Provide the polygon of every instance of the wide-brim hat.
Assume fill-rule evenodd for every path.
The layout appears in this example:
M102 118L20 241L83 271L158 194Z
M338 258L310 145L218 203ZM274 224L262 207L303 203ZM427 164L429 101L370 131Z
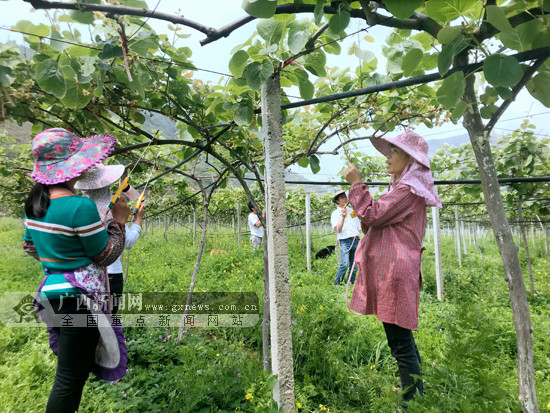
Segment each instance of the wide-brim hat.
M430 169L430 165L428 153L429 146L425 139L415 132L408 130L393 138L388 137L376 138L369 138L375 148L381 153L386 156L389 155L391 147L390 143L401 149L421 164L429 169Z
M75 188L83 190L99 189L110 185L118 181L123 174L125 169L125 165L103 165L101 163L87 170L86 176L75 183Z
M340 189L336 191L332 199L332 202L336 204L338 204L338 200L337 202L338 197L342 194L345 194L345 191L341 189Z
M65 182L79 176L85 171L98 164L111 154L116 143L116 138L110 135L97 135L80 138L70 131L60 128L52 128L39 133L34 139L32 145L32 153L34 160L34 167L30 177L39 183L50 185Z

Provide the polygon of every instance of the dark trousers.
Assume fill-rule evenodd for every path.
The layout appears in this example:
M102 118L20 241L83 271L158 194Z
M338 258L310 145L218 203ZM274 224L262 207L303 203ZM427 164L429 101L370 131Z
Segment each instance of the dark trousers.
M97 327L54 327L59 336L58 351L58 362L53 386L47 404L46 413L72 413L78 410L84 385L92 368L96 348L99 338L99 332ZM77 298L64 298L60 306L60 300L51 300L52 307L57 315L61 316L67 314L90 314L86 308L77 308Z
M396 359L398 366L402 389L404 390L403 396L403 400L407 401L413 398L417 390L422 397L423 393L423 383L421 377L421 358L414 340L412 331L393 324L383 323L392 356ZM413 375L420 376L417 380Z
M119 306L119 301L121 297L123 292L124 282L123 273L115 273L113 274L109 274L109 281L111 297L112 309L112 314L116 314L118 310Z

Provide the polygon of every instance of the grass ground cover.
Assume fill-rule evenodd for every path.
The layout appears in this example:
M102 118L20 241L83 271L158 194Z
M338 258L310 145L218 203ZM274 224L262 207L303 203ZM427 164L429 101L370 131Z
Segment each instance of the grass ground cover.
M425 397L410 404L409 412L521 412L517 398L516 345L508 292L497 247L492 240L481 240L483 259L472 248L459 267L452 238L443 238L443 260L445 280L445 302L436 299L432 244L428 243L424 256L424 284L421 292L419 330L415 336L423 361ZM263 371L261 359L261 328L260 324L249 328L188 329L181 344L175 345L176 328L125 328L129 355L128 372L121 381L110 383L90 379L85 387L80 412L268 412L274 408L271 398L272 377ZM336 265L334 256L314 262L311 272L306 271L300 237L290 236L289 240L295 391L298 412L393 412L400 403L400 396L391 390L399 384L396 365L387 346L382 326L373 316L359 317L347 312L345 301L345 288L332 286ZM44 412L55 371L56 361L48 346L46 329L10 328L0 326L0 410L12 412ZM158 230L140 239L130 253L130 273L125 291L186 291L193 269L197 249L188 233L168 233L168 243ZM236 238L227 230L209 236L195 291L256 291L262 303L263 259L260 251L252 252L247 245L237 248ZM529 297L534 333L536 384L541 411L550 411L550 264L541 238L532 250L537 295ZM0 218L0 287L2 291L34 291L42 277L39 264L21 250L22 226L17 220ZM314 251L331 244L334 237L318 235L314 239ZM228 252L210 256L208 252L214 248Z

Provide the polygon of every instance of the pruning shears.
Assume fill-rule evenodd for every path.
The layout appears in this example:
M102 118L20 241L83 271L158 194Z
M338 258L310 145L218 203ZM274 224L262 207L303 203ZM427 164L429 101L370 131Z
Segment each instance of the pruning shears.
M108 213L110 209L111 210L118 200L123 191L128 187L129 177L127 176L122 182L110 201L108 208Z
M107 210L105 215L106 217L118 200L124 190L125 191L129 186L129 178L133 171L145 154L147 150L153 141L159 136L160 130L157 130L156 135L155 133L155 138L151 140L132 169L127 176L122 182L113 196L110 202ZM134 215L143 201L145 188L139 198L133 213ZM126 220L129 221L130 217Z

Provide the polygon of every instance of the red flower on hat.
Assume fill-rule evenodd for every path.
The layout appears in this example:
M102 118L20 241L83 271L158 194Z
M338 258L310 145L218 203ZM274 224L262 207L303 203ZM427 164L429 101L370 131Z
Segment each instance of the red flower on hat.
M58 169L56 172L56 177L59 178L60 178L64 176L64 171L62 169Z
M73 152L77 152L78 150L78 145L74 143L70 145L69 145L68 149Z
M55 145L53 149L54 154L55 153L59 153L58 154L63 152L63 147L60 145Z
M40 156L40 151L39 151L35 149L36 150L32 150L32 153L35 158L39 158Z
M47 171L52 171L54 167L51 163L50 165L47 165L46 168Z
M54 154L49 152L50 153L46 153L44 156L46 160L54 160L55 158Z
M91 159L89 157L85 157L82 159L82 163L86 165L89 165L91 163Z
M78 145L80 142L81 141L77 138L75 136L72 140L73 144Z

